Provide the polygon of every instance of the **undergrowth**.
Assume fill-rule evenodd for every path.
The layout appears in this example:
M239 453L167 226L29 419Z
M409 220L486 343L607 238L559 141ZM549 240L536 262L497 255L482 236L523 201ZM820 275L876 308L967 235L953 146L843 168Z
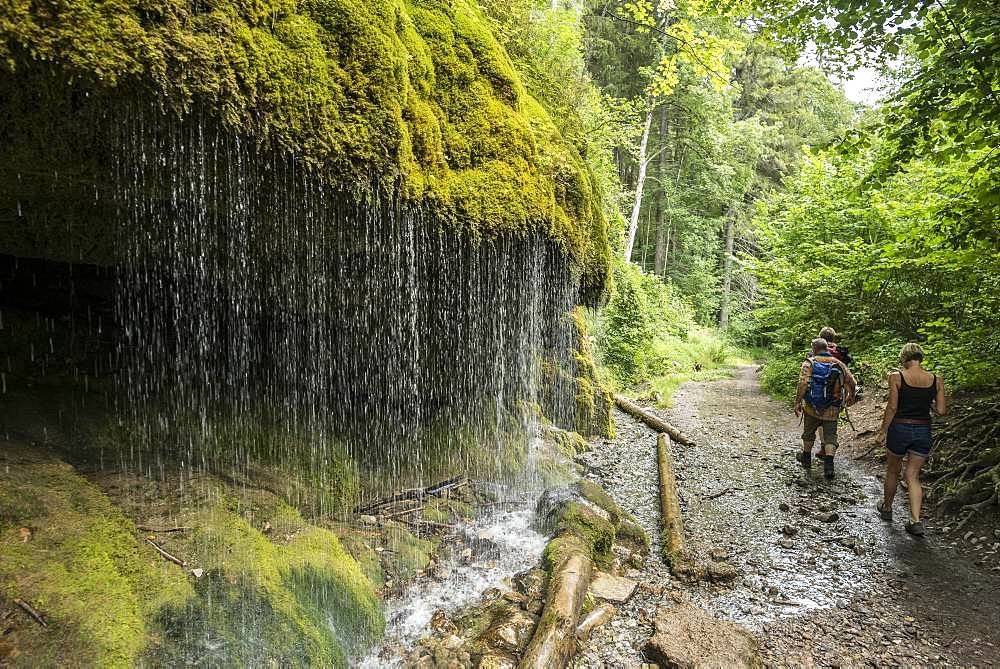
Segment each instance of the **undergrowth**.
M593 316L594 323L591 327L597 341L596 357L603 376L610 386L623 391L634 391L662 405L667 405L674 390L684 382L714 380L729 376L728 368L751 361L754 355L730 343L720 331L700 325L696 320L694 309L672 285L630 263L617 262L613 269L613 281L609 303L601 313Z

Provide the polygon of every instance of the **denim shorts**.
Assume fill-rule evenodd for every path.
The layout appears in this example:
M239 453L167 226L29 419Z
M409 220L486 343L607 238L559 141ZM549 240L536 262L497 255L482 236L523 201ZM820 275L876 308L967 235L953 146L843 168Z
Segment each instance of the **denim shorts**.
M904 456L907 452L911 452L919 456L926 457L930 455L932 440L931 425L892 423L889 427L886 442L886 448L895 455Z

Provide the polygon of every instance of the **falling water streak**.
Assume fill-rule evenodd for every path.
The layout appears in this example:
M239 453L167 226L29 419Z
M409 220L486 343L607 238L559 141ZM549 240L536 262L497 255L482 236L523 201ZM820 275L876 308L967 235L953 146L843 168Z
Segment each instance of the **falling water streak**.
M179 469L182 483L207 470L249 485L262 470L281 472L278 493L319 515L394 489L460 473L518 486L511 464L528 454L538 404L553 422L570 428L574 423L575 332L568 314L578 300L579 280L564 251L541 233L497 234L476 240L376 181L354 193L327 181L313 168L294 157L223 129L196 112L183 119L160 114L153 106L133 102L120 112L115 175L124 259L118 278L117 320L121 328L119 422L133 438L120 465L154 477ZM248 634L257 633L252 612L246 612Z

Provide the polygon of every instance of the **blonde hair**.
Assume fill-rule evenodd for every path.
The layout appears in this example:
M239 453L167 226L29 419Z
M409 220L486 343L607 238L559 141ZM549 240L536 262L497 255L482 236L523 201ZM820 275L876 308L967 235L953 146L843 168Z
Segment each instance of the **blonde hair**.
M836 333L832 327L826 326L821 329L819 333L819 337L824 339L831 343L833 343L836 337Z
M918 344L910 342L904 345L901 350L899 358L901 365L911 361L915 361L922 362L924 355L923 349Z

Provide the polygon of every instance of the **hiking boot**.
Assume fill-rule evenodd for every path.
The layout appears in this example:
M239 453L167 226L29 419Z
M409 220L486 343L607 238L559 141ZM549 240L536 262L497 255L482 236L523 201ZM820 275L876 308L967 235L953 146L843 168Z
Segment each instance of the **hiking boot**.
M892 522L893 516L892 509L886 510L884 507L884 501L879 501L876 506L878 512L880 516L883 521Z
M796 459L804 468L809 469L812 463L812 455L811 451L801 451L796 454Z
M924 525L919 521L912 521L905 524L905 528L907 532L915 536L920 537L924 536L926 531Z
M834 456L830 455L828 456L824 456L824 477L828 479L833 479L835 474L834 469Z

